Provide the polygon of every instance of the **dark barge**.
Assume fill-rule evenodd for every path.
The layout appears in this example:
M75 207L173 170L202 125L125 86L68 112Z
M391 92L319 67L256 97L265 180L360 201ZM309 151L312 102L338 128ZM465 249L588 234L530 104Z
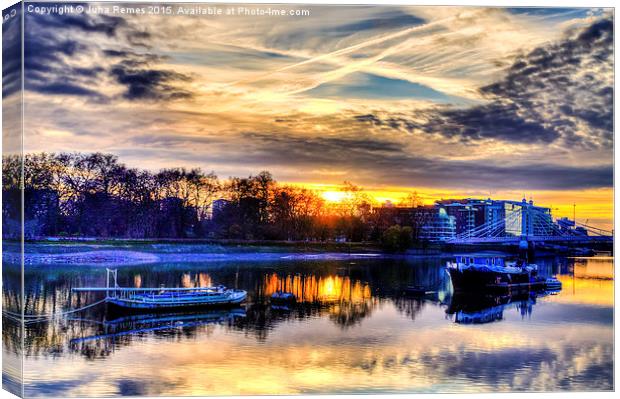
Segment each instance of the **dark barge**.
M509 262L503 257L499 256L457 256L455 262L448 262L446 270L450 276L454 292L469 292L478 293L482 292L495 293L512 293L538 291L544 290L548 288L561 289L561 284L556 278L546 278L538 275L538 267L534 264L529 264L520 260Z

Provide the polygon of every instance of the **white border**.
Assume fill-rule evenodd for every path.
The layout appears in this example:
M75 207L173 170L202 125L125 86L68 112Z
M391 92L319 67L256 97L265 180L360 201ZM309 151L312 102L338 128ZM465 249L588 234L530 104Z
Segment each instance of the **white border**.
M307 0L267 1L247 0L243 1L235 0L230 1L222 0L201 1L189 0L145 1L135 0L100 0L97 2L139 3L208 3L287 4L338 5L363 4L368 5L399 5L422 6L480 6L513 7L600 7L615 8L615 2L607 0L603 1L570 0L558 1L543 0L533 1L529 0L504 2L497 1L465 0L425 1L401 0L376 1L350 0ZM408 398L421 399L436 398L440 395L448 395L447 398L469 399L473 398L514 399L532 398L539 395L545 397L566 398L581 398L592 397L611 398L616 396L613 392L607 393L555 392L553 393L498 393L476 394L424 394L406 395L402 394L372 395L373 397L385 399L397 399ZM323 398L336 399L348 399L359 398L359 395L319 395ZM620 214L618 206L618 198L614 197L614 231ZM311 398L312 396L303 395L301 396L262 396L261 398L269 399L292 398ZM618 368L615 363L617 356L614 357L614 387L620 381ZM614 139L614 165L618 164L618 142ZM17 397L4 390L0 390L0 399L13 398ZM2 7L4 9L19 1L12 0L3 2ZM615 102L614 107L614 126L618 126L618 116ZM618 315L618 306L614 306L614 328ZM614 356L616 353L616 344L618 340L617 330L615 330ZM58 3L66 2L80 2L67 0L47 1ZM614 253L618 248L618 243L615 239L614 246ZM614 166L614 188L617 182ZM616 23L614 18L614 31L617 35ZM171 397L155 397L154 399L166 399ZM615 63L615 75L618 71L618 65ZM614 288L618 288L618 280L616 279ZM1 115L2 111L0 106L0 130L1 128ZM30 0L30 2L37 2L46 0ZM617 40L614 36L614 50ZM246 396L229 398L248 398ZM2 147L0 142L0 153Z

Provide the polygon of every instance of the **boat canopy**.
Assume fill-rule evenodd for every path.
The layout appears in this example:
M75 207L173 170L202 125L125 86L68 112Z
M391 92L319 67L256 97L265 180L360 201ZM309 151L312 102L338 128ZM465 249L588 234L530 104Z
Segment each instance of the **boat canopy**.
M456 264L473 265L477 265L498 266L502 267L505 266L505 261L503 257L499 256L475 256L461 255L456 257Z

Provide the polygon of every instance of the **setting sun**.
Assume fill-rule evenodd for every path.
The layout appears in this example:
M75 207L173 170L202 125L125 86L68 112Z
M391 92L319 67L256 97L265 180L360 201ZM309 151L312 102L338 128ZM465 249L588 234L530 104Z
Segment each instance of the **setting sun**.
M346 199L349 195L348 193L341 191L324 191L320 194L326 201L331 202L341 202Z

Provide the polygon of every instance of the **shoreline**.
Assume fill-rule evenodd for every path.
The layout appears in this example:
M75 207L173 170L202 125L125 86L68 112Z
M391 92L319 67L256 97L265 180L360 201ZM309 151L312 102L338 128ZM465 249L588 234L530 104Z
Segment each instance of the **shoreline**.
M312 250L338 249L342 252L353 250L382 251L381 243L372 241L358 242L316 241L295 241L261 240L221 239L195 238L145 238L141 239L127 238L74 237L43 237L35 239L26 239L24 244L71 245L162 245L168 244L175 245L196 245L230 247L273 247L294 248ZM20 240L6 239L2 240L8 243L20 243ZM431 246L437 247L440 245L433 245ZM416 247L422 248L422 245Z
M221 262L245 262L250 261L254 262L301 261L331 261L404 258L412 255L400 254L374 253L349 253L329 252L312 254L293 252L276 252L198 253L157 253L122 249L110 250L96 250L89 251L58 253L24 253L24 264L32 266L44 266L61 265L113 267L132 266L166 263L198 263ZM19 265L21 260L20 253L10 252L3 252L3 259L4 264Z
M34 266L64 265L121 267L165 263L176 263L272 261L337 261L361 259L404 259L413 257L443 256L448 257L458 253L493 253L509 255L517 255L516 249L506 246L491 245L460 247L439 244L419 245L402 252L385 252L377 243L365 242L346 243L336 242L318 242L242 240L168 239L155 240L151 239L107 239L87 237L79 238L50 237L25 242L24 264ZM21 265L20 241L3 240L3 250L2 259L5 264ZM559 254L558 252L544 250L537 253L541 256Z

